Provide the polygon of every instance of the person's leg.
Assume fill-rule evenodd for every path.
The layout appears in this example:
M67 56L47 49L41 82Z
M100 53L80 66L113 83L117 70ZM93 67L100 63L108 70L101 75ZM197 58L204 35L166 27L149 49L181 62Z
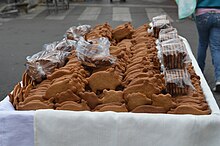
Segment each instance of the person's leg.
M210 31L210 47L212 59L212 62L214 66L215 72L215 76L216 82L219 81L220 83L220 14L213 14L213 26L211 30Z
M201 14L203 15L196 16L196 24L198 32L199 38L199 43L197 53L197 61L199 66L202 71L203 72L204 72L206 56L206 54L209 42L209 32L210 24L209 20L210 14L206 13L207 14Z

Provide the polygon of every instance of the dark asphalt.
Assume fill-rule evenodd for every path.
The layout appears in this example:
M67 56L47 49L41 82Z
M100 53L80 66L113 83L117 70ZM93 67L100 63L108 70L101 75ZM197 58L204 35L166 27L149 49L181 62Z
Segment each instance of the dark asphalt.
M47 10L42 12L32 19L20 19L20 17L12 18L9 22L4 19L0 18L0 62L1 66L0 71L0 100L7 96L8 93L13 90L13 88L21 79L22 74L25 69L24 65L26 60L26 56L31 55L40 51L44 43L49 43L55 41L61 40L63 35L68 28L74 25L85 24L89 24L93 26L97 24L107 22L114 27L125 22L119 21L112 21L112 7L129 7L132 19L132 23L135 28L141 25L150 21L146 15L145 8L161 8L175 21L171 24L177 28L179 35L185 37L189 42L191 46L192 50L195 56L197 50L198 38L197 32L194 21L190 19L178 20L177 15L177 9L176 5L173 0L128 0L124 3L119 1L113 1L112 5L109 0L85 0L85 2L81 2L76 6L75 2L71 2L71 8L74 7L70 12L65 18L64 20L48 20L44 18L49 15ZM97 3L102 8L101 12L97 20L93 21L82 21L76 20L79 16L89 4L92 6L96 6ZM212 67L210 53L208 53L207 60L207 65L205 71L205 76L208 83L211 88L215 85L214 79L213 66ZM220 94L213 93L218 105L220 105ZM44 5L37 7L46 7Z

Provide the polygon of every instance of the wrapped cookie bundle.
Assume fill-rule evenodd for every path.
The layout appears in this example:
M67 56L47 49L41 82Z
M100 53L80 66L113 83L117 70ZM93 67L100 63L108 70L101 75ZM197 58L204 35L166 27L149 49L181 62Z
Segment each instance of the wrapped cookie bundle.
M161 51L162 63L165 69L184 69L191 61L188 55L185 45L180 38L173 38L175 39L170 39L166 41L164 41L160 43Z
M84 65L92 67L97 67L105 65L107 66L114 63L115 59L113 56L111 56L109 51L110 43L108 39L109 38L103 37L95 39L87 41L86 41L82 38L77 42L76 51L77 55L79 60L83 62Z
M64 36L66 39L72 40L76 40L76 41L80 39L80 38L86 36L84 35L91 31L91 26L89 25L79 25L81 26L76 26L78 27L74 26L70 27L66 32Z
M148 25L150 25L150 27L148 31L152 33L154 37L158 38L159 37L159 33L161 29L165 29L171 26L170 21L167 17L166 15L159 15L161 16L157 16L152 18L152 22Z
M27 57L26 68L28 74L31 78L37 82L41 82L42 80L46 78L46 76L50 74L57 68L64 66L66 62L67 57L70 53L70 52L65 50L65 48L69 48L66 50L70 50L71 47L65 46L61 47L64 49L58 48L54 43L42 51L39 52L31 56L29 56Z
M187 70L183 69L172 69L170 70L165 70L164 74L166 83L166 90L172 95L185 95L189 92L189 88L194 88L191 83L190 77L189 76L189 72L188 74Z
M159 33L158 41L161 42L171 39L179 38L179 36L178 36L176 28L174 28L171 26L165 29L161 29Z

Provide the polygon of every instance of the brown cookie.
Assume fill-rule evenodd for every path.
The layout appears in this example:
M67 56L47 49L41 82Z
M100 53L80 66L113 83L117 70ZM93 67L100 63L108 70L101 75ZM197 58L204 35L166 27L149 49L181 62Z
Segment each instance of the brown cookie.
M105 89L104 91L103 89L103 92L101 102L104 104L114 102L119 102L124 103L123 92L121 91L109 90L109 91Z
M107 105L99 109L98 111L102 112L107 111L121 112L128 112L127 108L126 108L125 104L124 104L120 106L118 105Z
M84 100L83 102L82 100L82 103L78 103L73 101L66 101L60 104L56 104L55 107L56 105L56 110L66 110L79 111L90 110L90 109Z
M151 99L151 96L154 94L158 94L160 93L160 89L159 88L154 86L153 84L146 80L147 81L145 81L141 84L135 85L125 88L124 93L125 98L127 95L131 93L135 93L139 92L144 94L145 95L149 98Z
M18 104L16 107L17 110L31 110L46 109L53 109L54 107L54 105L53 104L49 104L45 102L43 102L39 100L33 100L25 104Z
M101 72L97 72L91 75L88 80L89 84L89 85L94 93L95 92L98 90L102 90L107 89L114 90L117 86L121 84L120 76L114 73L114 71L99 71Z
M132 110L131 112L136 113L166 113L166 110L162 107L155 106L151 105L143 105L139 106Z
M152 96L152 105L162 107L167 111L168 111L172 108L175 108L176 106L176 105L172 100L172 98L170 94L165 94L167 95L161 94L158 95L154 94Z
M211 114L211 110L209 109L202 111L204 110L200 110L192 106L188 105L181 105L179 106L173 110L167 112L170 114L186 114L201 115L206 115Z
M80 92L79 95L83 100L85 100L90 108L93 109L99 104L102 102L100 100L94 92Z
M127 97L125 97L127 105L129 111L131 111L137 107L141 105L150 104L152 103L151 99L147 98L146 95L143 94L138 92L139 93L132 93L127 95Z

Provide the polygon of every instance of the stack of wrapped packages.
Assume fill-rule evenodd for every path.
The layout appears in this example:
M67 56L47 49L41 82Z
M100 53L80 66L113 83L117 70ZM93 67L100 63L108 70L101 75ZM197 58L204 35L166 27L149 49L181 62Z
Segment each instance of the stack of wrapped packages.
M191 114L202 115L206 115L211 113L210 109L205 99L200 83L200 77L196 74L184 44L178 35L176 29L172 27L169 21L164 15L153 18L150 24L144 24L136 29L129 23L121 24L114 29L107 23L92 27L88 25L74 26L68 29L65 34L63 40L44 45L42 51L31 56L27 57L26 70L23 74L22 81L15 86L13 92L9 94L10 100L16 110L31 110L44 109L65 110L82 111L86 110L103 112L104 111L147 113Z

